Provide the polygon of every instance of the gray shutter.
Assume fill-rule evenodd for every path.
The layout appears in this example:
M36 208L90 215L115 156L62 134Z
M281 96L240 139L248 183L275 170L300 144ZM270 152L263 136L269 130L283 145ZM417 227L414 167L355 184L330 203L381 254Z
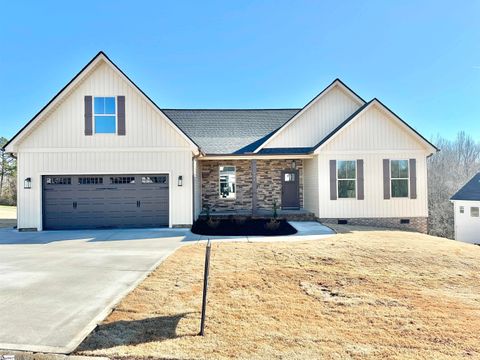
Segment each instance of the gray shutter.
M331 160L329 161L330 169L330 200L336 200L337 198L337 175L336 160Z
M384 199L390 199L390 163L389 159L383 159L383 183Z
M92 125L93 121L92 116L92 96L85 96L84 99L84 116L85 120L84 131L85 135L91 135L93 134Z
M416 176L416 159L409 159L409 163L410 187L410 198L412 199L416 199L417 197L417 190L416 186L417 181Z
M126 135L125 118L125 96L117 96L117 134L120 135Z
M358 159L360 160L357 160L357 199L360 200L364 200L364 162L362 159Z

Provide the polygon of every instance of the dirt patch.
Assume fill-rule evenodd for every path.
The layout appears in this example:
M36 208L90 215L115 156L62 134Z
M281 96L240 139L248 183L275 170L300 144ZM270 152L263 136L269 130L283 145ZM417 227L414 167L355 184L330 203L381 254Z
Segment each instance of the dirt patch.
M439 359L480 358L480 247L420 234L397 231L352 231L319 241L284 243L213 243L206 337L198 337L205 244L183 247L163 263L159 268L125 299L97 330L83 342L77 352L87 355L100 355L123 358L225 359L229 358L246 359Z

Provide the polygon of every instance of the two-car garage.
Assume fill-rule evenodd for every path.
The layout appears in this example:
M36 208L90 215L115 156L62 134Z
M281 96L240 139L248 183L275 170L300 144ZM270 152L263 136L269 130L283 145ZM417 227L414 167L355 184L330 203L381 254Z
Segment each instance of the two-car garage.
M169 225L169 176L165 174L121 174L119 175L50 175L42 177L43 209L43 226L44 230L61 229L77 229L150 227L160 227Z

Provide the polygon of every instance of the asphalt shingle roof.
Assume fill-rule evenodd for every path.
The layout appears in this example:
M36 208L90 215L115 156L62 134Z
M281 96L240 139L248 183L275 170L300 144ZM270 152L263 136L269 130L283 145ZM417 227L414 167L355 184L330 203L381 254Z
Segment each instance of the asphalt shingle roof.
M467 200L480 201L480 171L468 182L459 190L451 197L451 200Z
M266 140L280 127L298 112L300 109L228 109L162 109L166 116L169 118L193 140L207 154L242 154L252 152Z

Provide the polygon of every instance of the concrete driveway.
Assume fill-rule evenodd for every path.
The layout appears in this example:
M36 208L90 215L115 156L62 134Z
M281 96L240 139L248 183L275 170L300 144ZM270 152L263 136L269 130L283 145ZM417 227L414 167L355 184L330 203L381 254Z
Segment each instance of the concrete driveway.
M49 231L34 233L22 233L9 229L0 229L0 349L10 349L49 352L68 353L74 350L79 344L111 310L122 297L131 290L184 241L192 240L190 231L183 229L140 229L73 231Z
M193 243L210 239L217 241L294 241L317 240L334 235L332 230L316 222L290 222L299 232L293 235L274 237L216 237L195 235L185 229L131 229L67 231L21 232L10 229L0 229L0 349L21 350L41 352L70 353L109 313L113 307L163 260L183 243Z

